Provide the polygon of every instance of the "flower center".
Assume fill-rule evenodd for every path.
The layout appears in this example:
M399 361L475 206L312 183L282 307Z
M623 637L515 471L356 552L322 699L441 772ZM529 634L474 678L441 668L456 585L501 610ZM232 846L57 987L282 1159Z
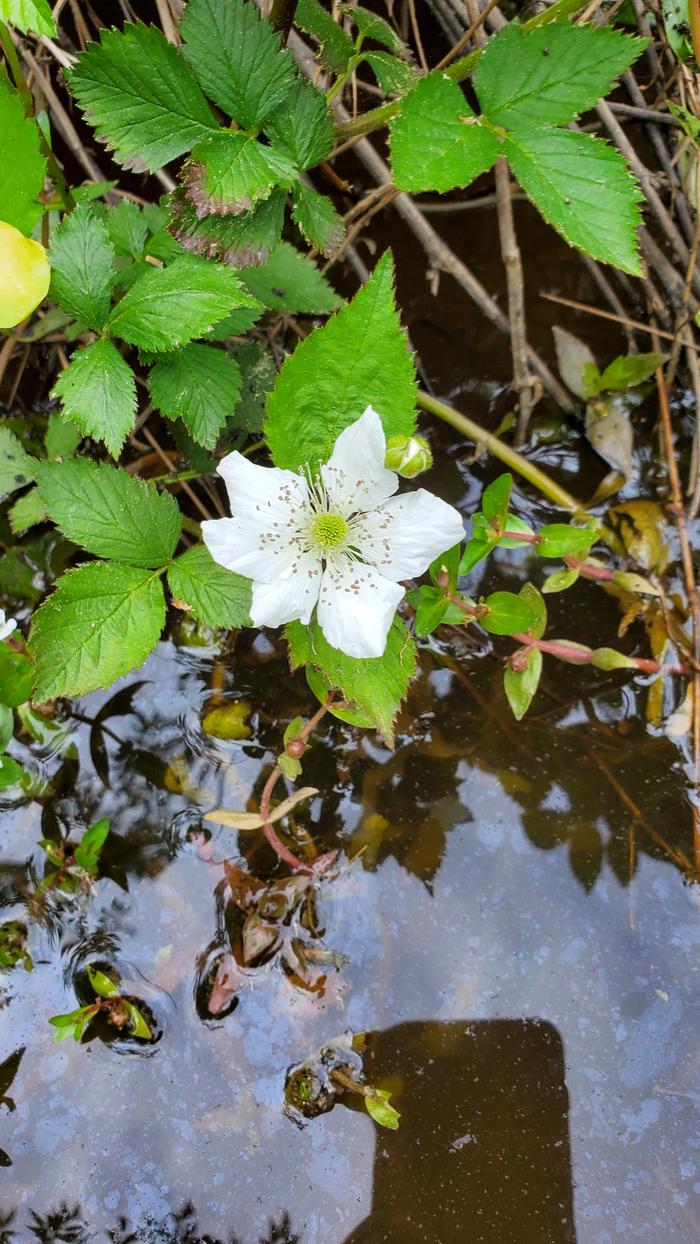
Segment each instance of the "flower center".
M315 544L325 550L335 548L341 545L344 541L348 532L348 525L344 518L337 514L323 513L315 518L311 531L311 535Z

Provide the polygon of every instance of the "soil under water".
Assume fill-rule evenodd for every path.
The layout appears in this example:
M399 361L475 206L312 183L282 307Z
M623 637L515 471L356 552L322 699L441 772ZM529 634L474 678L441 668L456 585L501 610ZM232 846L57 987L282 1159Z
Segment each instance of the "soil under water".
M501 665L489 648L448 632L425 644L392 754L373 733L326 721L304 764L304 781L321 792L295 814L320 853L337 846L352 863L319 887L313 920L294 915L276 942L261 942L257 965L231 965L233 988L212 1016L207 988L239 925L224 882L223 856L264 877L284 875L258 833L237 833L201 820L210 808L254 806L289 719L314 710L303 676L289 676L283 645L275 635L239 636L231 652L185 642L179 621L144 668L110 691L86 697L54 741L15 753L54 786L54 797L13 803L2 813L1 919L28 923L33 970L17 967L0 975L0 1144L3 1148L0 1241L210 1241L279 1244L572 1244L691 1244L700 1226L700 1142L698 1138L698 961L700 905L658 839L689 851L691 818L682 748L645 724L643 680L547 663L543 689L525 722L515 725L503 698ZM411 239L388 217L374 236L397 251L400 296L411 337L435 391L492 425L508 408L509 349L445 276L433 299ZM285 1072L348 1031L369 1033L363 1068L372 1084L389 1089L402 1118L398 1132L381 1130L351 1097L299 1128L284 1110ZM535 343L552 358L550 325L563 321L607 360L625 344L592 320L565 319L535 295L541 287L595 301L585 271L524 204L519 206ZM78 1005L74 984L88 960L117 967L124 992L146 1004L157 1037L152 1045L99 1034L86 1044L54 1043L48 1017ZM75 833L105 815L113 824L93 897L49 904L42 921L27 918L26 897L43 866L38 839ZM554 632L582 642L613 642L618 606L593 584L550 598ZM469 462L469 446L436 432L436 470L420 481L470 513L495 465ZM494 216L481 210L444 218L439 226L491 290L502 285ZM542 439L535 456L575 492L589 496L605 469L566 424L552 445ZM502 551L487 574L503 588L544 572L527 554ZM204 712L241 700L242 739L224 742L202 730ZM654 495L641 414L638 473L623 495ZM516 501L522 515L542 522L553 513L529 493ZM644 827L622 800L620 787L639 805ZM312 948L302 967L298 944Z

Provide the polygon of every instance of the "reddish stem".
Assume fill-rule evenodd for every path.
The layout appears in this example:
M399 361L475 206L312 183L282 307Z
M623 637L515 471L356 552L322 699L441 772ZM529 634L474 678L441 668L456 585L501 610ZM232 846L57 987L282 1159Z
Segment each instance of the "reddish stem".
M260 803L260 815L263 821L263 832L268 842L278 857L296 871L303 872L311 875L320 870L319 865L325 868L329 857L324 856L316 862L316 867L311 866L294 855L286 846L279 837L269 819L271 798L277 782L282 775L282 769L276 765L269 776L262 791ZM309 720L296 737L305 743L310 734L330 708L334 701L335 693L331 691L326 700ZM331 857L335 857L334 851Z
M517 633L511 637L529 650L534 647L545 653L552 655L573 664L584 665L592 663L593 650L583 651L562 641L538 639L523 633ZM689 672L686 666L661 663L652 659L629 657L635 668L644 673L660 673L685 674Z
M591 565L585 562L582 562L572 556L565 556L562 559L569 568L578 570L583 577L594 580L603 581L610 581L614 579L616 572L608 568Z

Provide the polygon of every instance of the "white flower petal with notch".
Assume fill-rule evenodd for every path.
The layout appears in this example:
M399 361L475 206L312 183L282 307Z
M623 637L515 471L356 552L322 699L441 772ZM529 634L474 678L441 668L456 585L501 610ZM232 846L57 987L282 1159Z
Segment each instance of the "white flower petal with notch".
M9 635L13 633L17 627L17 621L13 618L7 617L4 611L0 608L0 641L4 641Z
M445 501L424 489L419 489L413 492L391 497L383 505L358 519L356 537L360 554L370 563L374 564L382 575L393 580L403 580L423 573L435 558L461 541L464 535L464 525L460 513Z
M321 467L321 478L330 502L344 515L373 509L395 493L399 484L398 477L385 467L386 439L380 417L372 407L368 406L360 417L341 432L336 441L329 461Z
M322 578L322 569L320 560L317 556L298 554L296 568L271 582L253 581L251 619L255 625L276 627L297 619L303 623L308 624L318 599Z
M317 611L318 621L325 637L331 645L349 656L362 659L382 656L385 650L388 633L398 606L404 595L404 588L382 577L374 567L346 559L327 564L323 573Z

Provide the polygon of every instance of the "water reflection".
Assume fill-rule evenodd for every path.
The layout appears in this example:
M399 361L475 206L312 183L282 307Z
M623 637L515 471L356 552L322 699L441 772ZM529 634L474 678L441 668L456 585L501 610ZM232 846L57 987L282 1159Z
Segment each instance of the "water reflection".
M448 645L426 655L391 755L373 735L328 722L305 764L304 780L323 793L298 813L299 850L308 831L320 853L335 847L360 858L319 889L310 930L301 905L286 903L276 936L342 955L315 995L300 986L278 948L245 957L242 928L252 909L235 901L224 863L263 882L269 898L283 874L260 836L202 827L207 808L254 806L285 722L311 705L302 679L286 680L284 654L266 641L241 645L226 674L224 692L252 705L250 738L228 742L204 736L199 719L209 697L216 655L161 648L142 673L115 694L87 699L66 752L42 758L56 796L15 806L3 818L2 920L27 924L32 966L1 975L0 1060L26 1048L0 1110L0 1143L13 1163L2 1172L5 1239L286 1242L334 1244L355 1240L553 1241L604 1244L620 1238L688 1244L697 1237L700 1160L691 1140L696 1131L697 916L663 847L638 823L586 749L595 748L618 783L633 789L648 827L676 843L688 830L672 749L631 722L620 691L577 676L575 706L551 702L527 729L514 732L496 692L497 668L482 657L469 668L470 691L452 670ZM348 1030L378 1034L365 1068L369 1079L395 1091L403 1126L391 1135L344 1102L299 1132L283 1115L285 1070ZM46 1017L75 1007L78 974L94 959L116 966L130 993L151 1005L163 1034L149 1057L134 1049L119 1059L119 1042L53 1045ZM40 836L71 836L103 815L113 819L94 896L60 903L41 919L27 919L27 904L41 867ZM208 1010L220 954L236 955L235 1004ZM96 718L107 750L93 755Z

